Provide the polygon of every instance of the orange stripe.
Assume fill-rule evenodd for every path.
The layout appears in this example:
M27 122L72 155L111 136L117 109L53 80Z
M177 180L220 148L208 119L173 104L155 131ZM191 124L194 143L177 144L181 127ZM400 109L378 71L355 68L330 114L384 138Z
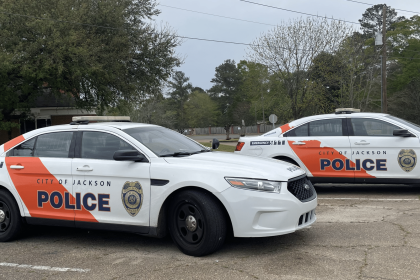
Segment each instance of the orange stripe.
M294 128L289 126L291 125L287 124L286 124L280 127L281 131L281 133L285 133L286 132L292 128Z
M5 153L7 151L11 148L20 143L24 141L26 139L22 136L24 135L21 135L9 141L4 144L4 149Z
M331 166L325 168L325 170L321 170L320 163L320 159L330 159L328 160L340 159L344 161L348 158L343 155L340 155L336 149L328 147L320 147L321 142L316 140L310 140L308 141L301 141L307 144L303 146L298 146L291 144L295 141L288 141L289 145L295 153L299 158L305 165L314 177L339 177L352 178L356 176L358 178L377 178L367 173L364 169L357 171L358 170L353 171L342 169L344 170L338 171L334 170ZM355 163L350 159L351 167L355 167Z
M56 177L50 173L39 158L33 157L6 157L6 165L10 176L15 187L24 203L28 209L31 217L45 218L52 219L71 220L75 220L75 211L79 211L83 216L83 221L97 222L92 213L91 213L85 209L79 210L65 209L64 202L64 193L68 191L63 185L59 183ZM59 209L55 209L48 202L43 204L43 208L39 208L37 203L38 195L38 191L45 191L50 194L55 191L59 192L63 197L63 206ZM20 165L24 166L24 169L10 169L10 165ZM38 184L37 181L39 179L47 180L53 183L45 184ZM74 205L75 199L70 192L70 203Z

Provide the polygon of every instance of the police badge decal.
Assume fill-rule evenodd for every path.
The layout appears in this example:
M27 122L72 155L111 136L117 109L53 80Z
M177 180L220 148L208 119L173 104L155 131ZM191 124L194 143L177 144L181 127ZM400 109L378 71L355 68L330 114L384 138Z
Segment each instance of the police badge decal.
M413 170L416 165L417 159L415 151L412 149L403 149L399 152L398 157L398 162L400 166L405 172L409 172Z
M133 217L135 217L139 212L141 208L143 201L143 191L139 181L133 182L126 181L122 189L122 193L121 196L124 207L128 213L129 214Z

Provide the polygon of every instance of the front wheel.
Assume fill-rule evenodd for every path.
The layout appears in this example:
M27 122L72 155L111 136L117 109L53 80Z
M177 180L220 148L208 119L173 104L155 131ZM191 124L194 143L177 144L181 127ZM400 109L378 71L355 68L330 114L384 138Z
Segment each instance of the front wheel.
M7 192L3 190L0 190L0 242L4 242L13 240L20 234L22 227L22 219L20 215L19 209L13 197Z
M171 201L168 214L169 222L169 230L172 238L175 243L182 252L188 255L195 256L202 256L210 254L218 250L223 244L226 238L226 234L227 228L225 215L220 205L213 196L204 192L192 190L187 190L176 194Z

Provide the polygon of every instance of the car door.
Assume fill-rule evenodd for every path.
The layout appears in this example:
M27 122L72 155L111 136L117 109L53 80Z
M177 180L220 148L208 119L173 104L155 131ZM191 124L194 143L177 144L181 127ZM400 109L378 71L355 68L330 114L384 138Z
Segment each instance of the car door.
M315 120L301 125L291 130L284 135L298 162L303 165L311 176L323 178L330 177L341 177L354 179L354 172L348 168L351 164L350 160L351 152L346 124L345 117L341 118L334 118Z
M76 155L72 165L73 183L73 193L76 200L76 209L75 213L76 226L82 227L86 226L93 227L92 223L102 223L102 227L98 224L97 228L105 228L112 225L129 225L138 226L139 232L148 231L149 221L150 195L150 162L118 161L113 160L114 153L119 150L136 150L133 146L119 136L110 132L90 131L80 131L77 138ZM86 209L89 215L79 210Z
M73 198L72 195L72 178L71 171L72 155L74 144L73 131L62 131L58 132L46 133L29 139L8 152L6 158L6 163L10 178L18 193L24 205L25 216L34 218L66 220L70 222L69 226L74 224L74 210L71 206Z
M387 121L368 117L365 118L351 117L349 127L351 131L349 137L352 149L352 158L356 165L356 179L361 178L356 181L364 181L363 178L392 178L401 179L416 178L420 167L416 166L417 160L417 156L420 152L418 137L402 137L393 135L394 130L403 128Z

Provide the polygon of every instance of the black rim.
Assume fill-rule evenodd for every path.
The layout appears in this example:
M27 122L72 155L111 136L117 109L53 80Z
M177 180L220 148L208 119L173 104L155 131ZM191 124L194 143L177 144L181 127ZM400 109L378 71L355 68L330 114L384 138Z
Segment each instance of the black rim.
M0 233L2 233L6 232L10 225L11 221L11 213L10 209L6 203L2 201L0 201L0 212L1 210L4 214L4 220L0 222ZM0 219L1 221L1 217Z
M187 243L192 244L196 244L200 242L203 237L204 233L204 222L201 214L198 208L192 204L187 202L182 202L177 208L175 212L175 216L177 229L180 237ZM189 217L192 217L196 224L195 229L192 230L187 227L187 219L192 219Z

